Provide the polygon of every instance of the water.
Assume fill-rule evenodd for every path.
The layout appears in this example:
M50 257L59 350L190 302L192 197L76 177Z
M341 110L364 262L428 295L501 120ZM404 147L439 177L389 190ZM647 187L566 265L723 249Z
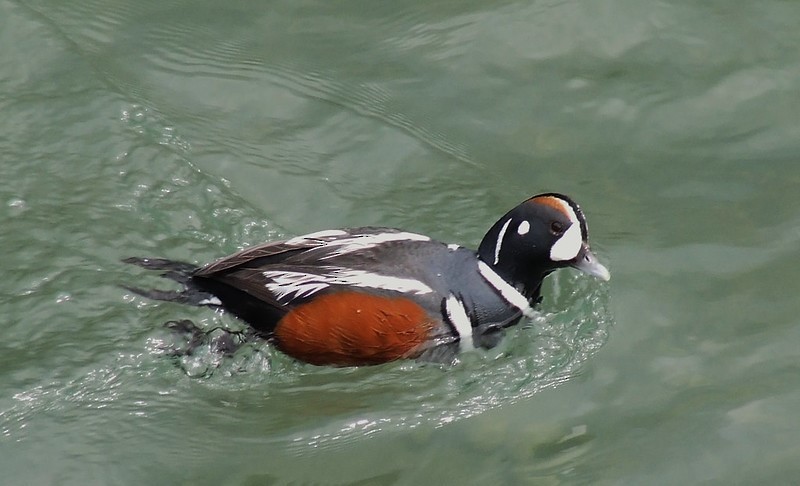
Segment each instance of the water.
M800 482L798 271L800 232L800 64L797 2L537 2L346 2L74 1L0 1L0 261L3 338L0 342L0 465L4 484L788 484ZM256 342L227 360L208 352L173 360L163 350L173 339L161 324L186 317L204 326L239 326L230 316L135 298L118 285L161 282L119 262L127 256L159 256L201 263L261 241L332 227L373 224L398 226L474 247L497 217L526 197L549 189L573 195L586 211L595 248L614 276L607 285L563 270L547 284L542 317L513 330L498 350L468 355L452 370L403 362L365 369L323 369L298 364Z

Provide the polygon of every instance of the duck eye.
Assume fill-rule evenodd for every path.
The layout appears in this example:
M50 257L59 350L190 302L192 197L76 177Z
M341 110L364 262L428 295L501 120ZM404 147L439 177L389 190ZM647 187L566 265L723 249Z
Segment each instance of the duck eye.
M562 234L564 230L564 224L558 221L553 221L550 226L550 230L552 234L557 235L558 235Z

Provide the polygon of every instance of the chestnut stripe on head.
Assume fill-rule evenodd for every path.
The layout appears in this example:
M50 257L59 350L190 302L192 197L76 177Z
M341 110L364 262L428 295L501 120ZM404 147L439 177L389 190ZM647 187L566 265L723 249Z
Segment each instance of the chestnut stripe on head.
M584 241L588 236L588 229L584 215L578 204L566 196L555 193L550 193L533 197L529 201L548 206L557 210L566 216L571 222L579 222Z
M585 221L579 208L571 201L562 196L554 194L549 194L532 198L531 201L537 204L541 204L549 207L559 212L569 220L571 224L564 233L552 246L550 252L550 259L555 262L560 261L568 261L577 257L582 247L583 243L587 239Z
M560 212L569 219L572 219L571 216L574 212L568 203L560 197L555 195L541 195L530 199L531 202L543 205L548 206Z

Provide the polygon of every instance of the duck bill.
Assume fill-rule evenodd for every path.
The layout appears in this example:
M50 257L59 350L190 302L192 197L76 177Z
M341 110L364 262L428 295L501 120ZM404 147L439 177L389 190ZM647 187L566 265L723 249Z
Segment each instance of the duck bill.
M591 251L588 246L584 244L577 258L570 263L570 266L592 276L604 281L609 281L611 276L608 269L598 261L596 256Z

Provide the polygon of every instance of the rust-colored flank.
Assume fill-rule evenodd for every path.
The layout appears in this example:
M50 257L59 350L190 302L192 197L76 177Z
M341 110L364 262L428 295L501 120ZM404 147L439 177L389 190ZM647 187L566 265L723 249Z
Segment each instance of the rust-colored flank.
M434 322L424 309L409 299L400 297L394 298L373 295L357 292L340 292L321 296L295 308L282 318L275 329L275 340L278 347L287 354L297 359L317 365L347 366L382 363L404 358L415 357L431 334Z

